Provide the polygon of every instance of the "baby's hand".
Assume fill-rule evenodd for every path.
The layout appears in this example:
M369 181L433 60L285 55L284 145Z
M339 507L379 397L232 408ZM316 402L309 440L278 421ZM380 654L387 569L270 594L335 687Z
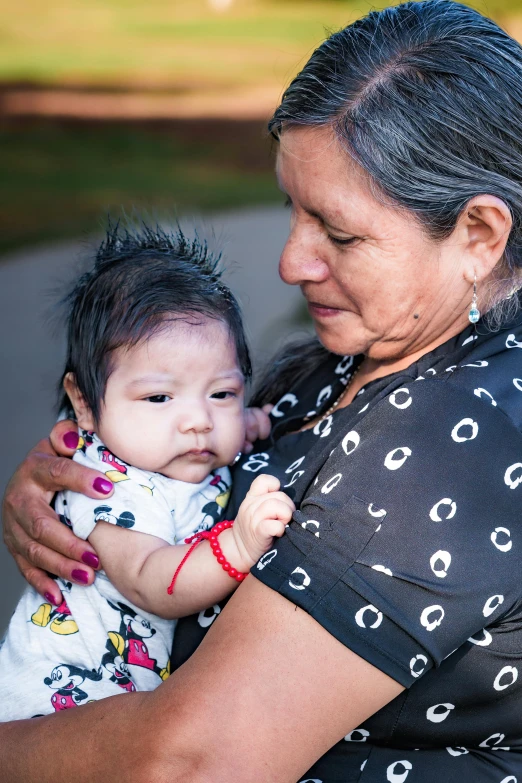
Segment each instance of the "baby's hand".
M269 416L270 412L274 406L268 403L261 408L247 408L245 411L245 440L242 451L246 454L252 453L253 447L253 443L259 439L263 440L269 436L271 429L271 422Z
M243 562L242 568L244 572L248 571L272 545L274 537L281 537L284 533L285 527L290 521L295 510L295 505L285 492L279 491L280 483L278 479L271 475L263 474L256 478L239 509L233 528L234 539L240 556Z

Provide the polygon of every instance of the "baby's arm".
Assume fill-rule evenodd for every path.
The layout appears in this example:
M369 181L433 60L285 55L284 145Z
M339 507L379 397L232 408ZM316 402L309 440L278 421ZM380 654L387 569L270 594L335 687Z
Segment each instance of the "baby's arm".
M124 529L105 522L98 522L88 539L99 554L102 565L112 583L129 601L148 612L170 620L197 612L221 600L234 590L238 583L225 572L218 563L206 539L197 545L179 572L172 595L168 595L167 589L178 566L191 545L170 545L155 536ZM238 572L247 572L270 547L275 536L281 536L294 511L294 504L286 494L279 491L280 482L274 476L262 475L256 479L241 506L233 527L222 531L218 540L225 558Z

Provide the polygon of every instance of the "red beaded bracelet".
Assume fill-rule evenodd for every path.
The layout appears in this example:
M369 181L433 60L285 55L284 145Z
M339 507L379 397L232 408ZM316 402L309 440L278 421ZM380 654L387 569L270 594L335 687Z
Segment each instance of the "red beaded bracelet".
M193 543L178 566L167 591L169 595L172 595L175 583L181 569L188 558L198 544L205 539L209 540L212 552L223 569L227 573L238 582L242 582L248 574L240 572L231 566L224 556L221 548L217 539L220 533L233 526L234 521L227 520L216 524L211 530L199 532L184 540L186 544Z

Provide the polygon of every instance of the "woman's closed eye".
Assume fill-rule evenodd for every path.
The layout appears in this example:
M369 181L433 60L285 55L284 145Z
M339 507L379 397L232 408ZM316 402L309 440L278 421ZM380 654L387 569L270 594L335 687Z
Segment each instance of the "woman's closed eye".
M327 231L328 235L328 239L336 246L348 246L353 244L361 238L356 236L344 237L338 237L331 233ZM293 203L290 197L286 196L284 203L285 208L293 209Z
M345 238L337 237L329 233L328 236L329 240L336 246L348 246L355 243L360 238L354 236Z
M164 403L169 401L172 399L169 395L165 394L159 394L157 395L152 395L145 398L144 399L145 401L155 403Z

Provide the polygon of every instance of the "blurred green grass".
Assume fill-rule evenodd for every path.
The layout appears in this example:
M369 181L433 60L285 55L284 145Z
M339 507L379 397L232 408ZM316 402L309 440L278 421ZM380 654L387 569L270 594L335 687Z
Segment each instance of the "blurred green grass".
M214 11L207 0L72 0L60 3L47 0L21 0L14 4L2 0L0 7L0 80L27 80L46 83L73 83L165 86L178 85L225 85L273 83L280 87L295 71L302 60L324 38L325 28L338 28L369 10L373 6L363 0L273 0L236 0L228 10L221 12Z
M269 142L261 125L254 123L207 123L177 122L164 127L38 123L0 128L0 253L20 246L57 238L73 237L96 230L108 211L148 209L161 216L223 210L281 201L281 195L276 186Z
M385 2L364 0L235 0L225 12L214 11L209 0L69 0L19 0L15 3L0 0L0 79L33 81L47 83L73 83L165 86L224 85L275 83L279 88L292 76L313 48L324 38L325 30L339 28L374 8L384 7ZM522 10L522 0L477 0L472 3L483 12L503 21Z
M226 12L212 10L207 0L20 0L16 3L0 0L0 87L20 82L49 87L141 91L229 95L236 90L247 96L249 87L269 87L275 99L329 30L334 30L387 3L362 0L235 0ZM279 201L268 144L261 124L211 121L199 123L176 121L164 125L31 121L8 121L0 116L0 252L43 240L74 236L96 229L107 210L138 207L171 214L224 209ZM477 9L495 18L515 36L522 34L522 0L476 0Z

